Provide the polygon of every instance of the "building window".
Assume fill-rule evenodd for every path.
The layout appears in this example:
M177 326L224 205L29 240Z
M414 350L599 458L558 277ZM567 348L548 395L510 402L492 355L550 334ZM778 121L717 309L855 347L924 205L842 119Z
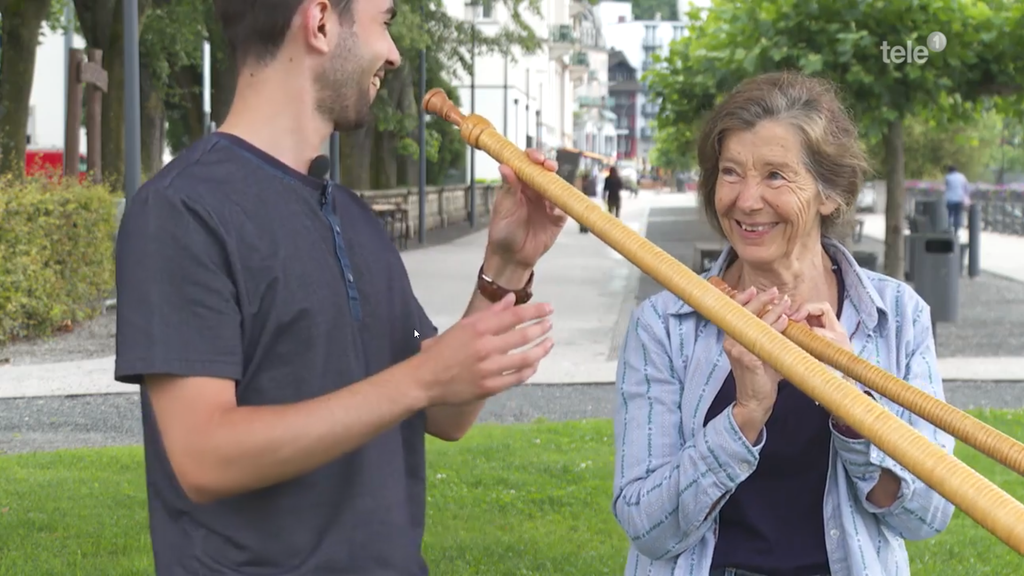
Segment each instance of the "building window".
M495 16L493 14L494 4L494 0L480 0L481 6L481 17L485 19L491 19Z

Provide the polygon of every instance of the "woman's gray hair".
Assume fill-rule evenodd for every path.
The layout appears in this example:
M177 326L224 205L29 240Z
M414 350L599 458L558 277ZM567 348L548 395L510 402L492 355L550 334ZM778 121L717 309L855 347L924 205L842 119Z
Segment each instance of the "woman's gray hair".
M704 125L698 140L698 163L700 171L698 193L710 225L720 234L724 235L715 206L715 189L718 176L720 151L725 136L735 131L748 131L765 121L776 120L785 122L796 129L801 139L804 165L812 175L823 197L837 202L838 208L821 222L823 236L839 237L848 231L854 206L864 180L870 169L867 156L858 137L857 127L839 100L834 86L828 81L791 72L779 72L761 75L744 81L713 110Z

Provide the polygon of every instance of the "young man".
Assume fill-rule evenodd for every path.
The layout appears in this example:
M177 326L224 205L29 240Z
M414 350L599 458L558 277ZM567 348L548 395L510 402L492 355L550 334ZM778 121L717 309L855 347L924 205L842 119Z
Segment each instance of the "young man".
M528 302L535 263L553 245L567 218L502 166L506 186L496 199L479 277L464 318L440 336L415 297L400 256L367 206L348 189L307 175L308 166L332 131L363 127L385 71L399 66L400 57L387 29L395 13L391 0L216 0L216 12L240 66L235 101L220 131L192 145L146 184L129 203L120 229L117 251L118 321L116 379L141 385L151 537L158 576L274 574L305 575L424 575L428 571L420 552L425 512L424 434L455 441L472 426L486 398L527 380L551 349L549 305Z

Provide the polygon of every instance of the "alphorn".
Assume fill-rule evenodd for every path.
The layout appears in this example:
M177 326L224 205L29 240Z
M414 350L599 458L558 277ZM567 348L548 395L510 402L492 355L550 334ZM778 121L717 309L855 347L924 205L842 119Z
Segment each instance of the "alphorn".
M790 322L781 333L817 359L837 369L851 378L892 401L1019 474L1024 475L1024 444L968 414L912 385L817 334L803 323ZM731 298L737 291L720 278L713 276L708 278L708 282Z
M470 146L483 151L497 161L510 167L519 179L590 230L593 234L778 372L800 390L850 426L985 529L1018 553L1024 555L1024 505L952 455L947 453L833 371L660 248L641 236L618 219L600 209L578 190L555 173L534 162L519 148L499 133L487 119L477 114L463 115L442 89L436 88L424 95L422 106L426 112L437 116L459 128L461 138Z

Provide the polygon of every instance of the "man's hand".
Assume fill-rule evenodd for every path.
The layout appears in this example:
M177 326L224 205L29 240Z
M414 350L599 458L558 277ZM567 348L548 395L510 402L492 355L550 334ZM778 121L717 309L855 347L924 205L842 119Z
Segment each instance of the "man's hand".
M504 183L495 200L489 230L486 260L497 260L499 268L516 270L528 276L537 262L552 246L567 221L567 215L534 190L521 182L509 166L503 164L499 167ZM553 172L557 169L557 163L545 157L536 149L528 149L527 153L531 160ZM517 289L521 286L505 286L510 289Z
M514 296L510 294L499 302L482 311L464 318L443 333L422 343L421 359L424 378L425 402L427 406L464 404L484 399L526 381L535 373L541 360L552 350L553 342L547 335L553 326L549 317L553 310L549 304L537 303L514 306Z

